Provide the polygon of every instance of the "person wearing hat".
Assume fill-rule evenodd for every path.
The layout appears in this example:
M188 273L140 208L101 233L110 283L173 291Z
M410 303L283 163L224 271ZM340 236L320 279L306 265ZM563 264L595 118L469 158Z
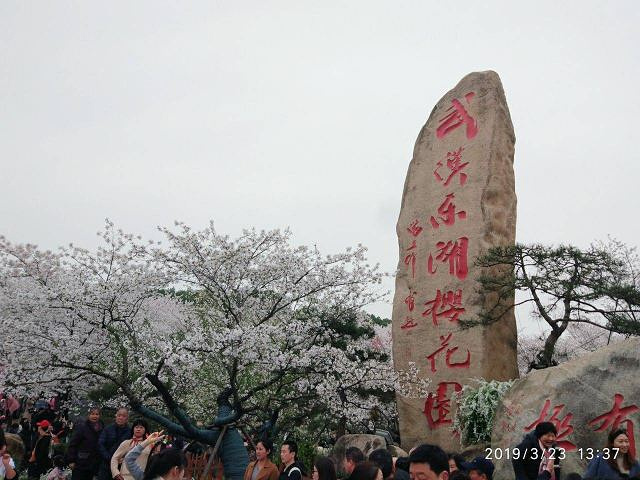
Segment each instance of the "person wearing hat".
M489 460L482 456L478 456L470 462L462 462L462 468L468 473L470 480L492 480L493 470L494 472L494 467L493 463Z
M512 463L516 478L516 480L558 480L560 477L560 452L553 452L557 447L556 442L557 430L554 424L550 422L541 422L536 426L534 431L526 435L521 442L514 448L519 450L519 454L517 459L512 455Z
M50 431L51 423L45 419L36 423L38 430L38 437L37 439L29 460L28 477L37 479L43 474L47 472L52 466L50 454L51 440L51 436Z

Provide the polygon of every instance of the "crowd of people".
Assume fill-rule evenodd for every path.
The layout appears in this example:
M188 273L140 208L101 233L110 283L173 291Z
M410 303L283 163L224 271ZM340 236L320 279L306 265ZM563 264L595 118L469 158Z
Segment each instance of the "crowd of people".
M367 458L358 447L350 447L345 451L344 460L340 466L347 480L493 480L495 464L484 456L478 456L467 463L460 455L452 453L448 454L437 445L423 444L411 450L408 457L393 458L387 449L378 449L369 453ZM534 431L524 437L521 443L515 447L520 453L512 462L513 472L507 475L516 480L561 480L561 464L563 457L556 443L558 431L552 422L540 422ZM640 480L640 465L631 452L628 433L623 429L615 429L608 435L608 442L590 462L584 475L577 472L568 473L564 478L568 480L620 480L625 479ZM281 469L269 460L274 445L269 440L262 440L255 446L256 460L247 467L243 480L306 480L304 467L297 459L297 444L292 441L285 441L280 448ZM316 457L313 466L311 480L336 480L339 468L330 457Z
M52 445L66 434L67 425L58 418L36 418L37 434L25 442L28 465L27 471L29 478L53 480L182 480L187 464L183 445L160 432L150 432L147 423L140 418L129 424L129 411L125 408L117 409L113 423L107 426L102 422L100 409L91 407L86 418L76 424L67 446L65 455L52 455ZM269 439L262 439L255 444L255 459L247 466L243 480L337 480L339 474L347 480L493 480L495 466L487 457L479 456L468 462L456 454L448 454L437 445L423 444L412 449L407 457L393 458L387 449L373 450L367 457L357 447L350 447L345 451L342 463L338 466L332 457L319 456L314 459L310 474L298 457L298 446L295 441L285 440L280 447L280 468L272 461L275 446ZM557 430L553 423L543 421L515 447L522 454L512 458L514 480L560 480L562 456L557 454L556 440ZM617 428L609 434L607 445L592 459L583 475L571 473L562 478L568 480L594 479L599 480L640 479L640 463L633 457L627 432ZM8 452L4 432L0 428L0 480L12 480L17 477L16 463ZM617 454L604 454L609 451Z

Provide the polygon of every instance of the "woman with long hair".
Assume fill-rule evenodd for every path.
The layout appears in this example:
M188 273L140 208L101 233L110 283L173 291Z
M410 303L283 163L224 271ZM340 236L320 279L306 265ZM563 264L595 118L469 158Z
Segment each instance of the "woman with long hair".
M449 453L448 455L449 471L451 473L458 470L464 470L462 466L464 462L464 458L460 455L455 453Z
M353 471L348 480L383 480L383 476L382 472L379 467L375 464L369 461L365 461L358 464Z
M608 440L605 449L600 453L589 463L585 478L597 478L609 480L618 480L640 476L640 464L631 453L630 446L629 437L625 429L614 429L608 436Z
M167 448L155 454L150 457L142 480L182 480L184 475L184 471L187 464L186 458L182 452L175 448Z
M245 471L244 478L243 480L277 480L279 476L279 472L277 466L270 461L269 457L273 449L273 444L271 440L265 439L257 442L255 450L256 460L248 465Z
M133 422L132 429L132 438L123 441L116 450L113 455L110 462L111 478L117 480L135 480L124 462L124 458L129 451L146 439L148 432L148 424L142 419L138 419ZM149 455L150 455L152 446L148 445L143 450L136 460L136 462L143 471L146 467Z
M337 476L335 464L333 462L330 458L322 456L316 458L313 465L312 476L312 480L336 480Z

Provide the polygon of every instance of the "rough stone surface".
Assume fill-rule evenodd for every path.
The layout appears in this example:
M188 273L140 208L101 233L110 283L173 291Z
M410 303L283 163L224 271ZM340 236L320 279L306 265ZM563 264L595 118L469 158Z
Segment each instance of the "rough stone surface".
M503 379L517 378L516 344L517 340L515 320L512 312L490 327L478 327L461 331L457 320L476 319L488 299L479 289L477 279L480 272L473 262L479 253L495 246L513 245L515 241L516 203L513 163L515 137L501 82L496 72L470 73L439 101L419 134L406 178L397 230L400 251L393 310L393 353L396 370L407 371L414 362L422 377L432 379L428 398L413 398L403 390L397 394L401 440L405 451L424 441L437 443L449 450L460 450L459 441L452 435L451 426L455 411L452 395L472 378ZM427 358L440 349L431 359Z
M388 445L387 448L392 455L392 457L397 457L395 458L404 457L408 457L408 453L406 451L399 447L395 445Z
M515 383L505 396L496 414L491 444L493 449L503 449L515 447L527 432L532 430L538 420L554 422L559 431L558 446L567 449L566 458L561 462L562 478L572 472L584 473L588 462L585 458L581 459L579 450L570 451L572 447L603 449L613 425L602 419L588 423L613 410L616 393L621 395L619 408L633 407L628 410L629 415L620 417L620 425L629 429L631 420L636 440L636 458L639 449L640 421L640 339L630 339L601 349L595 352L555 367L532 372ZM511 462L503 459L496 461L495 480L512 479L514 475ZM546 415L541 415L546 406ZM583 458L588 454L583 451Z
M333 448L332 457L336 462L339 471L343 473L342 467L346 450L350 447L356 447L363 451L366 458L373 451L382 448L386 448L386 441L382 436L366 434L347 434L349 435L344 435L339 438Z

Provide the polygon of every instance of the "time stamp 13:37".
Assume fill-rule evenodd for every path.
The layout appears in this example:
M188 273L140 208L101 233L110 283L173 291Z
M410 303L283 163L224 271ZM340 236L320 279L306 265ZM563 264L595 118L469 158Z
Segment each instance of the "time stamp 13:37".
M529 459L537 460L543 458L540 449L520 449L515 447L513 448L485 448L485 458L489 460L499 460L504 459L508 460ZM620 448L603 448L599 449L589 448L579 448L573 452L570 452L578 455L580 459L591 460L600 453L605 460L616 459L619 453ZM546 459L557 459L562 460L566 458L567 450L558 447L547 449Z

